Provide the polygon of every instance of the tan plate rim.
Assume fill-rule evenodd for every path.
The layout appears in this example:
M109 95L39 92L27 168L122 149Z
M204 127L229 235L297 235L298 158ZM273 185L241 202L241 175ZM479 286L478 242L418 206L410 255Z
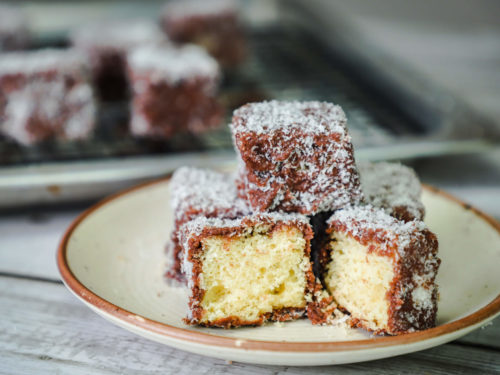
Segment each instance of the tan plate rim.
M279 352L333 352L359 350L410 344L438 337L467 328L493 317L500 312L500 294L487 305L477 311L458 320L423 331L396 336L376 337L364 340L329 342L277 342L224 337L177 327L151 320L145 317L138 318L136 314L121 308L100 297L91 291L77 279L70 269L66 256L69 239L80 223L101 207L132 192L160 183L168 181L170 176L151 181L126 189L100 201L79 215L71 224L64 234L57 251L57 265L63 281L68 288L80 298L97 309L117 319L152 333L162 335L172 339L186 341L204 345L245 350L259 350ZM467 210L470 210L493 227L500 235L500 223L488 215L449 194L429 185L424 185L424 189L431 191L457 203Z

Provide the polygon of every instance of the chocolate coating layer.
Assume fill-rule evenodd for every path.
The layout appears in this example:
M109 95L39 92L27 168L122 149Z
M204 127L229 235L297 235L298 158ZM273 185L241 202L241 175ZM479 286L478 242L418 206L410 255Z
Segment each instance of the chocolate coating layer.
M247 104L234 112L231 128L237 151L240 159L238 188L240 196L246 199L255 211L272 211L299 212L303 214L313 214L337 209L360 202L362 198L358 173L355 165L351 140L347 132L345 116L341 108L330 103L312 102L284 102L273 101Z

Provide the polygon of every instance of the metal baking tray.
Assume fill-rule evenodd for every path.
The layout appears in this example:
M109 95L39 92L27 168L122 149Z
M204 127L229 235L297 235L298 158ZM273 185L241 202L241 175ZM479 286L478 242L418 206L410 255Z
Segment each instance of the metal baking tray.
M384 70L353 52L345 53L350 46L337 37L330 37L322 25L320 34L316 29L321 21L315 14L304 15L301 1L287 1L279 23L249 28L248 34L251 53L247 61L241 68L227 73L222 83L220 99L227 108L226 124L233 109L247 102L272 98L287 100L320 100L331 101L342 106L346 112L358 159L398 159L481 150L488 146L485 137L487 126L476 116L462 107L458 123L450 120L450 114L438 112L429 104L402 94L410 92L407 87L384 75ZM183 165L218 166L233 163L234 155L230 134L226 125L215 131L199 136L178 136L166 142L157 142L134 139L126 131L128 111L127 103L104 103L99 110L99 125L95 136L87 141L76 143L53 142L33 147L23 147L0 138L0 208L95 199L135 183L162 176ZM473 121L481 131L472 135L460 127L464 121ZM64 45L64 41L52 40L53 44ZM418 117L412 110L419 105ZM394 73L395 66L389 68Z

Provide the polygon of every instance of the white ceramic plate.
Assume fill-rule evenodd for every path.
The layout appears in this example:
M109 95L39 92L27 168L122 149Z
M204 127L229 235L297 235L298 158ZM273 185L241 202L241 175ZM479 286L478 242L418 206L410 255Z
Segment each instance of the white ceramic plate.
M262 327L234 329L230 330L190 327L183 324L187 302L187 292L181 287L168 286L163 278L165 263L164 247L172 226L172 215L169 205L169 180L165 179L127 190L100 203L83 213L70 227L62 240L58 253L58 265L64 282L73 293L93 310L112 322L141 336L184 350L203 355L229 360L252 363L290 365L321 365L358 362L393 356L429 348L458 338L488 322L500 313L500 224L487 216L444 193L429 187L425 188L423 198L427 211L427 224L438 236L442 263L438 277L441 296L439 303L438 327L424 331L395 337L373 337L363 331L341 327L313 326L306 320L280 324L271 323Z

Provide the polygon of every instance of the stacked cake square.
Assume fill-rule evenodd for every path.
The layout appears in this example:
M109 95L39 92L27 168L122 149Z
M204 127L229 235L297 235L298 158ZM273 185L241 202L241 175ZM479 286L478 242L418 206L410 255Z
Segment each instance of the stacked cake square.
M339 106L323 102L290 102L270 101L248 104L235 111L230 125L239 163L237 173L230 174L185 167L175 172L171 181L172 204L175 220L174 227L168 247L171 264L167 277L187 282L190 291L189 310L186 320L188 324L227 328L250 325L260 325L267 321L286 321L308 316L313 324L328 324L342 316L354 327L360 327L376 333L393 335L425 329L435 325L438 293L435 278L439 266L437 237L422 222L424 211L420 198L420 182L412 170L399 164L371 163L356 165L345 114Z

